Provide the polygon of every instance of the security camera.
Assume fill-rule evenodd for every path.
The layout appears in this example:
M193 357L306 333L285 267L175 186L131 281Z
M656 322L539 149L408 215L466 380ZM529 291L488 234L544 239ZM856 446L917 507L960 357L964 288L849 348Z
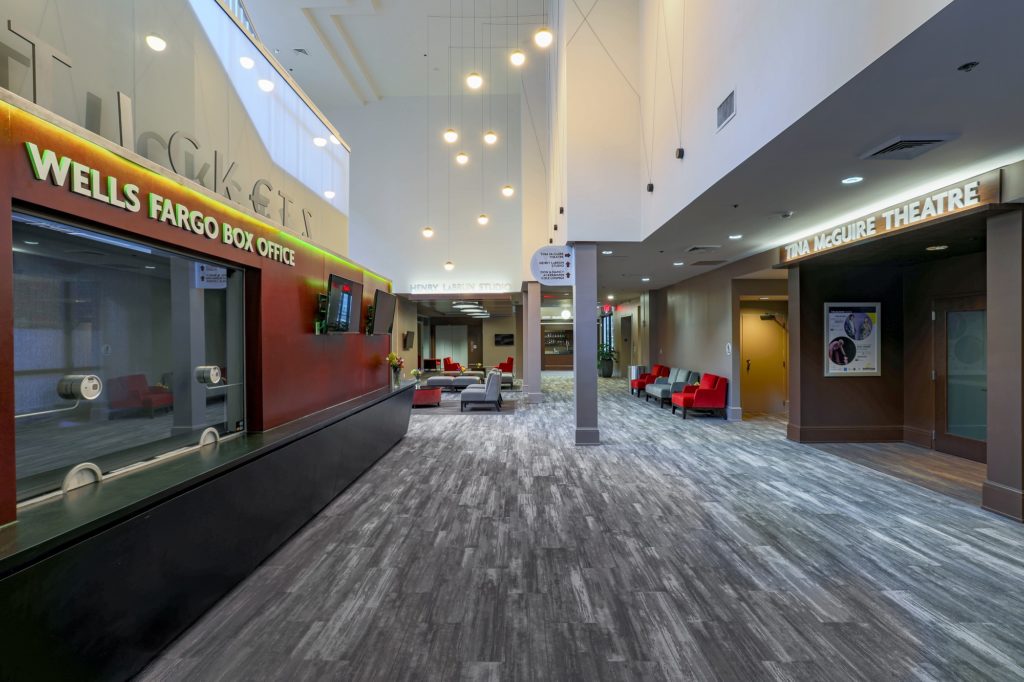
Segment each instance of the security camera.
M65 375L58 381L57 392L60 397L67 400L94 400L99 397L102 392L102 382L98 376L92 375Z
M195 374L196 380L200 383L214 385L219 384L221 379L221 371L219 366L198 366L195 370Z

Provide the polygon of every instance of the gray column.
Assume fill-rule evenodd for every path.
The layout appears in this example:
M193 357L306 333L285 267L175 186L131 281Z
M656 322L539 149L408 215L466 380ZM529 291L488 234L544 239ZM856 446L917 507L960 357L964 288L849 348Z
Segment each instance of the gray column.
M195 431L205 426L206 388L195 379L194 372L195 367L205 364L205 291L193 287L193 262L181 258L172 258L170 262L171 284L171 320L173 364L173 383L172 388L174 400L172 433Z
M987 290L986 297L987 317L987 479L983 486L983 507L1018 520L1024 520L1024 437L1022 424L1024 411L1024 355L1022 349L1024 334L1024 242L1022 238L1022 212L1016 211L989 218L987 225Z
M597 252L596 243L575 243L574 248L575 270L575 281L573 289L574 321L574 356L575 410L576 422L575 441L577 445L600 444L597 416Z
M532 281L525 284L523 308L524 312L523 345L524 392L529 403L538 403L542 400L541 381L541 337L540 316L541 288L538 282Z

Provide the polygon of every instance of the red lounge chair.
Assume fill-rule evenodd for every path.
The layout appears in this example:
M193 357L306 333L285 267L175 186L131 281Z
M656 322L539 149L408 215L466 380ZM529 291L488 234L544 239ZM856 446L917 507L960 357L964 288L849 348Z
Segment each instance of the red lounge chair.
M632 395L635 390L638 397L645 389L648 384L653 383L658 377L668 377L670 373L670 368L656 363L652 368L651 372L643 374L637 379L630 381L630 392Z
M134 374L111 379L108 384L110 392L109 407L113 410L135 410L140 409L147 410L151 418L157 409L173 408L173 395L169 389L159 386L149 386L144 374Z
M688 410L721 411L723 419L727 418L726 406L727 402L728 381L726 378L711 374L704 374L699 385L695 386L685 386L683 391L672 394L672 413L674 414L677 408L682 408L684 420Z
M463 369L461 364L457 362L453 361L452 357L444 357L443 360L443 371L448 372L459 372Z
M510 356L503 362L498 364L496 368L497 369L504 373L512 373L514 365L514 358Z

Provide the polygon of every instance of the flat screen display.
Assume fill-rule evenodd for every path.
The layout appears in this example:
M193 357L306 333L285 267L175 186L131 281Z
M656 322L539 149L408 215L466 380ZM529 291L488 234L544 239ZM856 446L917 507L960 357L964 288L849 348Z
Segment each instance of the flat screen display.
M329 276L328 289L327 330L337 332L358 332L362 293L362 285L333 274Z
M494 346L514 346L514 334L494 334Z
M390 334L392 330L397 300L395 296L379 289L375 291L374 306L374 316L373 325L370 334Z

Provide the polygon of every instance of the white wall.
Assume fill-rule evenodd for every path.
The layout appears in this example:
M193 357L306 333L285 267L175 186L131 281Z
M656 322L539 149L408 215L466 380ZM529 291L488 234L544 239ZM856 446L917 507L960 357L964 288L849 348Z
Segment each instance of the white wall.
M558 43L565 57L565 79L557 96L555 143L565 155L565 186L570 240L643 240L710 187L950 2L946 0L714 0L603 0L592 9L586 25L577 3L563 3L564 15ZM716 106L735 89L737 117L717 132ZM686 150L683 162L675 158L675 149L681 145ZM552 202L560 195L557 183L553 183ZM645 190L649 180L656 186L652 194Z
M456 125L462 137L455 145L446 144L440 135L448 125L448 100L445 96L387 98L363 107L330 112L352 146L350 221L350 253L353 259L394 280L394 290L403 293L423 293L416 285L435 284L440 292L480 291L480 285L501 285L504 290L519 290L522 259L519 96L509 99L510 126L505 126L505 96L489 96L492 104L490 125L484 109L484 129L493 128L499 135L499 142L491 148L483 144L480 117L488 96L465 96L462 125ZM467 151L471 160L467 166L457 166L453 159L458 150ZM499 190L507 181L517 189L513 199L504 198ZM433 225L436 234L430 241L420 236L424 224ZM488 225L480 228L475 218L484 211L491 217ZM449 177L451 182L451 226L448 232L448 197ZM442 268L449 254L456 267L450 273ZM429 175L426 160L428 142L430 158ZM426 121L428 100L430 104L430 123ZM509 153L506 175L506 149Z

